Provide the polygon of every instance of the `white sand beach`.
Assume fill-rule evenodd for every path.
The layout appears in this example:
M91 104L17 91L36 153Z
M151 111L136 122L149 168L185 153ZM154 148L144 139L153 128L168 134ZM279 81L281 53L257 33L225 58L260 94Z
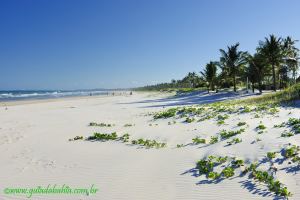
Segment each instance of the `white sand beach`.
M197 161L209 155L226 156L234 156L250 162L258 161L264 158L269 151L279 151L290 143L300 146L300 136L296 135L292 137L280 138L283 128L275 129L274 125L287 121L289 117L300 118L300 109L296 107L286 108L281 107L276 115L265 115L260 118L254 118L251 113L235 114L225 121L225 125L217 125L216 120L212 119L199 122L185 123L183 119L160 119L154 120L152 113L176 106L188 106L232 98L237 98L226 93L214 94L199 93L194 95L174 97L170 94L135 92L133 95L119 96L99 96L27 102L7 103L7 110L1 102L0 113L0 188L16 187L23 188L52 185L56 184L60 186L64 184L74 188L89 188L92 184L100 190L95 194L87 195L66 195L34 194L31 199L52 199L137 200L202 200L280 199L267 189L265 184L257 183L246 176L236 175L228 179L217 182L209 182L205 176L197 176L194 169ZM167 147L158 149L154 148L149 149L117 141L109 141L105 142L80 140L68 141L76 136L88 137L95 132L108 133L116 132L120 134L129 133L131 139L145 138L167 143ZM242 142L234 145L227 146L227 141L221 141L215 144L206 144L192 145L192 139L197 136L208 139L223 129L236 130L238 121L244 121L249 125L241 136ZM281 164L275 163L278 170L275 177L285 184L293 195L290 199L300 199L300 193L299 189L300 179L299 170L285 163ZM23 195L13 195L0 192L0 199L28 199ZM267 132L258 136L255 128L260 121L267 127ZM111 127L89 127L90 122L115 124ZM176 148L177 144L185 144L183 148ZM255 143L257 137L262 140ZM125 124L133 124L127 128ZM262 168L268 167L266 163Z

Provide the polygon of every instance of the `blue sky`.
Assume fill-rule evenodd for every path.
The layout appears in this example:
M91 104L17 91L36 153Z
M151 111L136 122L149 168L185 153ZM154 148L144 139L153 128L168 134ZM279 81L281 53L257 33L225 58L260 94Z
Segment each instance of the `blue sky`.
M285 37L289 35L296 39L300 39L300 1L296 0L171 0L79 0L0 0L0 89L68 89L132 87L179 79L191 71L199 72L208 61L220 59L219 49L240 41L241 50L246 50L253 53L259 41L271 33Z

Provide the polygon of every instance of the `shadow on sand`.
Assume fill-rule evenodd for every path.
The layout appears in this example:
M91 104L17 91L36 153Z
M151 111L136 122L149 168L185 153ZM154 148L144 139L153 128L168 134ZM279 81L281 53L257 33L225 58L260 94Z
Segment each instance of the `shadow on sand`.
M253 96L254 94L242 91L238 93L232 92L226 92L212 93L208 94L207 91L196 91L198 92L194 92L186 94L177 95L169 97L151 100L138 101L134 102L126 103L119 103L122 104L153 104L151 105L145 105L141 106L144 108L151 107L163 107L176 106L180 106L198 104L204 104L222 101L226 100L235 99L246 97Z

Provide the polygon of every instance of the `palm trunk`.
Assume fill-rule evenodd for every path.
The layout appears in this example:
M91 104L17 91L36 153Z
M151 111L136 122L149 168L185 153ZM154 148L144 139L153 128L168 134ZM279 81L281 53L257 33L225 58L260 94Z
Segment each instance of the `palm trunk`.
M208 92L209 94L210 92L210 83L209 83L207 88Z
M276 65L272 64L272 69L273 83L273 89L276 93L276 77L275 70L275 66Z
M259 92L262 93L262 84L260 79L259 82Z
M236 92L236 77L234 72L233 82L234 86L234 92Z

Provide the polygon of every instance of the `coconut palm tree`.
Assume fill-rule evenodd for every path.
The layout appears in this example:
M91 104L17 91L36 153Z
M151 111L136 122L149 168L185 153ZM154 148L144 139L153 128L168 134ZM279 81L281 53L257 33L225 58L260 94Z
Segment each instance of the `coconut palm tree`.
M292 72L292 78L295 83L296 79L297 73L299 66L298 67L299 54L299 49L295 47L295 43L299 41L298 40L294 40L289 36L283 40L283 45L284 57L285 63L289 71Z
M282 38L280 37L277 38L276 36L272 34L273 35L270 35L268 39L266 36L265 41L261 41L259 42L259 46L257 49L257 51L263 55L267 61L272 67L273 88L274 91L276 91L276 70L278 70L279 66L283 61L284 53L283 54L282 42Z
M247 62L247 58L246 60L248 53L246 52L240 51L238 50L239 44L240 43L236 43L236 44L231 46L227 46L227 51L220 49L221 55L220 62L223 67L223 70L228 72L228 74L233 80L234 91L236 92L236 79L242 67L244 67Z
M187 84L189 86L187 87L194 88L195 88L199 82L199 76L194 72L189 72L182 80L182 82Z
M253 86L255 81L256 82L258 83L258 88L260 93L262 93L262 82L266 73L269 69L267 64L266 64L263 56L259 53L255 53L253 56L249 55L248 57L248 61L249 65L247 70L246 73L252 83L252 87Z
M207 62L205 69L204 68L203 72L200 72L202 76L201 78L205 81L208 82L208 94L210 90L215 90L216 81L217 75L217 62L212 62L211 60L208 64Z

